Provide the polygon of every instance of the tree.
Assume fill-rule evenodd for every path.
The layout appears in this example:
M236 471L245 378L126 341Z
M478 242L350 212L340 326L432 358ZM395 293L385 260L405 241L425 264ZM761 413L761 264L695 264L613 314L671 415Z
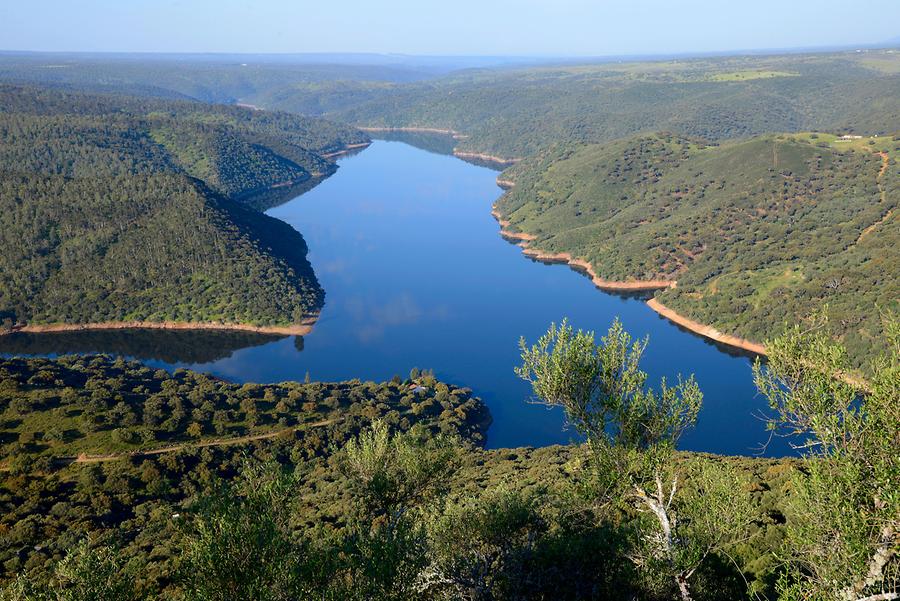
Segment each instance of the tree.
M34 580L27 575L21 575L0 593L0 598L4 601L129 601L143 598L137 589L135 579L135 566L123 560L118 550L108 546L91 547L87 540L83 540L61 561L55 567L52 582L47 585L35 584Z
M780 434L791 436L806 455L806 469L798 472L794 480L795 494L792 499L786 552L791 559L790 570L780 584L784 599L825 599L883 601L900 598L900 416L900 322L892 315L885 320L886 352L868 367L868 382L852 375L846 349L823 334L819 326L805 331L799 325L785 335L767 343L768 363L757 362L754 368L755 382L777 414L770 425Z
M283 474L278 465L259 465L247 463L244 467L240 479L234 488L225 488L202 500L186 533L182 555L181 579L187 601L226 601L236 599L253 599L259 601L276 601L293 599L305 589L305 549L303 543L293 538L289 523L289 508L294 484L291 478Z
M384 421L374 421L370 429L364 431L345 445L341 468L361 510L349 527L344 543L344 554L347 558L345 588L341 598L390 600L421 599L425 591L421 576L428 563L427 535L422 522L412 514L426 504L443 496L459 463L459 445L454 439L441 435L433 436L423 429L392 435Z
M186 429L186 433L193 438L200 438L203 431L202 427L199 423L195 421L190 424Z
M467 599L473 601L485 601L502 598L520 598L512 589L529 582L529 566L525 566L525 557L533 553L535 542L547 528L539 514L537 497L518 491L511 491L502 486L477 496L453 503L429 524L431 562L423 578L430 588L447 599Z
M386 423L377 419L371 426L345 445L341 471L348 477L350 487L361 500L364 513L368 518L379 518L396 519L411 509L446 491L450 478L458 467L459 445L454 439L442 435L434 436L419 427L410 432L392 435Z
M707 555L723 549L743 535L750 512L736 519L704 520L703 516L732 510L727 504L743 505L741 488L730 475L720 476L710 471L705 473L705 496L727 500L705 507L680 487L682 479L671 457L682 434L695 423L702 403L702 394L692 375L671 388L662 378L658 392L647 387L647 374L640 369L640 360L648 340L634 341L617 319L597 346L593 332L574 331L565 319L559 327L555 324L530 348L520 340L522 363L515 373L532 384L535 395L542 403L563 408L571 425L586 438L592 460L596 499L611 510L627 504L650 518L639 522L639 533L632 559L643 568L663 571L683 599L691 599L689 581Z

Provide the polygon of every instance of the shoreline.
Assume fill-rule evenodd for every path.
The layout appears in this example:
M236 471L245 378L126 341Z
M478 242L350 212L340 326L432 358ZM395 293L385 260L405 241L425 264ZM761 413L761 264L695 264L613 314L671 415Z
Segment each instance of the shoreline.
M209 322L190 322L168 321L157 322L147 321L138 321L96 322L80 324L70 324L64 323L48 324L18 325L5 332L0 332L0 336L17 333L52 333L97 330L149 329L170 330L206 330L243 331L264 334L295 336L307 335L311 332L318 316L311 316L304 319L301 323L288 326L256 326L249 324Z
M454 149L452 154L456 157L465 160L476 160L491 163L501 166L508 167L520 162L523 158L505 158L483 153L464 151Z
M767 355L766 350L762 344L721 332L712 326L700 323L684 316L655 299L651 298L646 303L651 309L666 319L700 336L728 346L737 348L763 356Z
M572 268L587 275L598 289L610 291L651 291L677 287L676 281L662 280L610 281L599 277L589 262L583 259L573 257L568 253L550 253L528 247L537 238L533 234L509 231L510 221L504 218L495 206L490 213L501 226L500 233L503 238L514 243L522 249L523 254L533 259L545 262L566 264ZM646 301L647 306L664 318L688 330L697 335L727 346L763 356L767 355L765 348L762 344L724 333L709 325L700 323L684 316L664 305L654 297Z
M468 135L462 133L452 129L447 129L427 127L418 127L412 126L394 127L370 126L356 128L367 133L390 132L427 133L434 134L447 135L456 140L463 140L468 138ZM509 158L501 157L494 155L472 151L465 151L454 148L452 154L456 157L464 160L468 159L482 161L495 164L499 166L508 167L522 160L520 157Z
M452 129L446 129L426 127L395 127L373 126L356 128L362 131L376 133L381 132L398 132L421 133L428 133L448 135L456 139L466 139L468 136Z
M328 159L340 157L351 153L357 150L364 149L371 145L372 141L365 142L345 145L345 147L337 151L322 154L321 156Z
M549 263L563 263L588 276L597 288L602 290L617 291L648 291L676 287L676 282L667 280L628 280L624 281L608 280L600 277L594 270L590 262L580 258L576 258L568 253L550 253L529 247L530 243L537 239L535 235L525 233L509 231L510 222L502 217L498 209L492 208L491 215L497 220L501 227L500 233L503 238L509 241L514 241L522 250L523 254L533 259Z

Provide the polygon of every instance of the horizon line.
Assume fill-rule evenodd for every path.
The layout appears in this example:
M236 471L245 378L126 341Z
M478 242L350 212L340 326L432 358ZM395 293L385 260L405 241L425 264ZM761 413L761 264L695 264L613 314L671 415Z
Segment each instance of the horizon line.
M515 60L587 60L680 58L788 53L820 53L862 50L886 50L900 48L900 40L894 39L888 41L869 43L779 47L767 47L709 50L690 50L675 52L600 54L485 54L470 53L452 54L420 54L397 52L363 51L299 51L281 52L145 50L138 51L126 50L29 50L0 48L0 55L95 55L149 57L154 56L173 57L177 56L216 57L241 56L274 57L315 57L319 56L372 57L422 59L492 59Z

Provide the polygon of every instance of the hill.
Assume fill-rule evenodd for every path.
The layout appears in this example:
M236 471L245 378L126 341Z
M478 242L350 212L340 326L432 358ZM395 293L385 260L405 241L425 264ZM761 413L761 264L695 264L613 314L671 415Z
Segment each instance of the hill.
M881 134L900 130L900 52L872 50L864 53L848 52L710 57L639 61L614 60L531 65L500 65L493 68L433 69L399 65L309 63L287 57L265 61L252 57L182 57L178 60L94 55L0 55L0 81L38 83L60 87L201 100L205 102L251 103L267 109L322 116L359 126L428 128L459 131L458 150L513 159L533 155L552 143L601 143L636 134L663 130L717 141L774 132L811 130Z
M0 242L0 321L7 330L14 324L78 324L104 322L220 322L261 326L296 326L319 309L324 295L306 258L306 243L294 229L254 210L273 201L272 193L291 194L297 185L311 185L336 168L327 155L368 140L357 131L319 120L226 107L113 95L94 95L6 85L0 87Z
M249 456L268 457L309 470L325 486L333 476L316 458L321 458L377 418L405 431L417 423L435 433L459 434L474 444L482 444L490 417L485 406L466 389L442 384L426 374L416 381L423 385L419 392L410 390L410 381L387 382L287 383L277 385L233 384L183 369L172 375L132 362L96 356L49 359L0 359L0 531L5 532L0 548L0 582L25 568L42 567L48 559L63 555L74 539L114 531L128 541L130 555L159 554L168 558L159 568L168 570L177 531L167 519L179 504L191 502L218 479L233 477ZM310 516L335 512L342 500L329 498L329 506L311 510ZM158 571L145 575L150 582L160 576Z
M678 284L656 295L659 301L692 319L746 339L762 341L781 332L786 325L827 305L834 334L842 336L857 361L868 355L881 330L880 310L896 308L900 293L900 224L894 215L900 198L900 174L897 163L900 141L894 136L846 141L828 134L768 135L737 142L714 145L668 134L633 137L603 145L560 145L537 158L520 163L502 175L516 184L496 205L513 230L533 235L530 248L586 259L600 278L610 280L661 280Z
M513 159L532 155L548 145L561 142L600 143L643 132L666 131L713 140L733 139L771 132L814 130L881 134L900 130L900 78L896 68L900 63L900 54L872 51L863 55L848 53L732 57L643 62L610 62L454 73L435 80L383 86L381 90L363 95L352 105L330 107L324 115L361 126L416 127L451 129L463 135L457 148ZM298 87L270 106L291 110L305 102L315 90Z

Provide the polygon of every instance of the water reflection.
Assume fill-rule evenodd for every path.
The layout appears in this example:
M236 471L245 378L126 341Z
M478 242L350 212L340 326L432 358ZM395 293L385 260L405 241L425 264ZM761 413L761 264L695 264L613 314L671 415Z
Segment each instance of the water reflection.
M451 135L431 132L389 131L379 131L371 134L374 139L385 141L395 141L404 143L419 149L427 151L435 154L448 155L452 155L457 142Z
M237 350L269 344L285 337L249 332L203 330L196 331L140 329L120 329L116 330L90 330L52 333L16 333L0 337L0 354L13 355L50 355L104 353L125 356L147 361L158 361L166 363L197 364L209 363L231 357ZM296 349L303 350L302 337L297 337Z

